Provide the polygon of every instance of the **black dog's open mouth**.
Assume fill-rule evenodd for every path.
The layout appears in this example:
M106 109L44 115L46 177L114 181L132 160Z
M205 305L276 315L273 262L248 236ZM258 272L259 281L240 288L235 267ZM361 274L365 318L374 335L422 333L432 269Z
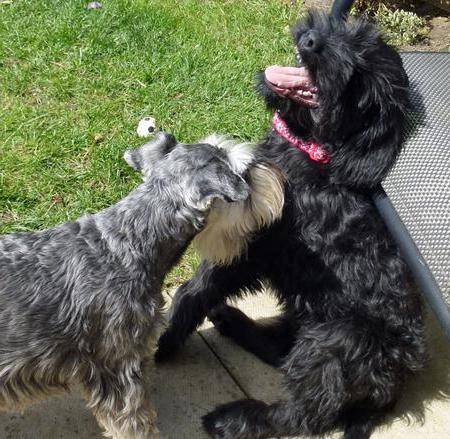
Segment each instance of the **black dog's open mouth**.
M310 108L317 108L319 105L317 93L317 88L314 84L312 79L306 67L301 65L301 60L297 52L297 60L299 64L297 67L281 66L276 65L268 67L265 71L264 75L265 81L269 88L280 96L286 97L300 104Z

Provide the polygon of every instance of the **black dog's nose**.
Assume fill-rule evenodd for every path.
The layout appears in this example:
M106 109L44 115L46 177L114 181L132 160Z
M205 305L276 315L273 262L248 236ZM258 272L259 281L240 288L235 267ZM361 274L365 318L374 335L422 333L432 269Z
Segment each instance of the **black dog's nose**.
M317 31L313 30L309 30L302 35L301 36L299 40L299 44L301 48L305 50L314 52L319 50L321 48L322 44L322 40L319 33Z

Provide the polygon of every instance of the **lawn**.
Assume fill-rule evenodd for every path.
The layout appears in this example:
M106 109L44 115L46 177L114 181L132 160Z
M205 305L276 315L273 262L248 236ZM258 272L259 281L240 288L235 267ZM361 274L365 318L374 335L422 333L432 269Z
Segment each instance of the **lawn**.
M117 201L139 183L139 176L130 170L122 159L125 149L143 143L134 133L139 119L145 115L154 115L161 126L185 142L194 141L212 132L228 133L245 139L258 140L264 133L269 115L254 91L254 73L269 64L293 62L288 26L298 17L299 7L292 7L291 2L280 0L220 0L210 1L176 0L103 0L103 9L88 11L85 7L88 2L77 0L12 0L8 2L0 1L0 233L45 228L103 208ZM168 281L175 284L188 276L198 260L191 250Z

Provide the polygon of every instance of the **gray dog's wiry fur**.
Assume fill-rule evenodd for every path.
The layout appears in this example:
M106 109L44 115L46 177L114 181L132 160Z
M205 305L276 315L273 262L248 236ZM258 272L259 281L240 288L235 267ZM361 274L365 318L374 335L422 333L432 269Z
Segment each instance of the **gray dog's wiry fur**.
M135 150L128 151L124 157L130 165L144 173L144 183L115 205L96 214L43 231L0 236L0 409L16 409L59 389L68 390L72 382L81 383L89 406L109 437L141 439L158 436L155 413L151 410L144 369L163 305L161 286L165 275L178 260L195 235L208 223L209 235L214 239L214 221L221 224L221 234L227 221L230 229L237 230L231 220L240 221L236 216L221 222L221 215L227 215L227 210L221 202L237 202L243 210L255 210L255 221L248 227L237 227L241 232L270 224L280 216L283 204L282 183L278 173L269 167L256 163L249 146L220 139L214 144L181 145L169 134L159 133L154 140ZM250 186L258 192L258 181L253 182L251 176L253 168L266 173L276 195L259 196L257 200L251 200ZM213 257L214 242L210 242L209 255L213 260L229 260L218 245L219 258ZM211 222L208 215L216 219Z

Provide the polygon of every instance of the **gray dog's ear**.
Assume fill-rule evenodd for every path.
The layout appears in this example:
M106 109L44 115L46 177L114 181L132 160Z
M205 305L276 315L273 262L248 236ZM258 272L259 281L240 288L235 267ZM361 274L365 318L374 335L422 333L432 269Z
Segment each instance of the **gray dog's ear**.
M124 155L125 161L133 168L146 174L152 167L154 163L172 150L177 144L177 142L174 136L165 132L161 131L156 134L154 139L138 148L127 150Z
M197 177L199 181L195 182L192 186L196 188L196 193L192 195L191 199L195 207L201 210L208 209L215 200L222 200L226 202L235 202L247 200L251 192L250 186L245 181L242 177L229 170L227 172L223 172L218 179L216 175L209 178L205 175Z

